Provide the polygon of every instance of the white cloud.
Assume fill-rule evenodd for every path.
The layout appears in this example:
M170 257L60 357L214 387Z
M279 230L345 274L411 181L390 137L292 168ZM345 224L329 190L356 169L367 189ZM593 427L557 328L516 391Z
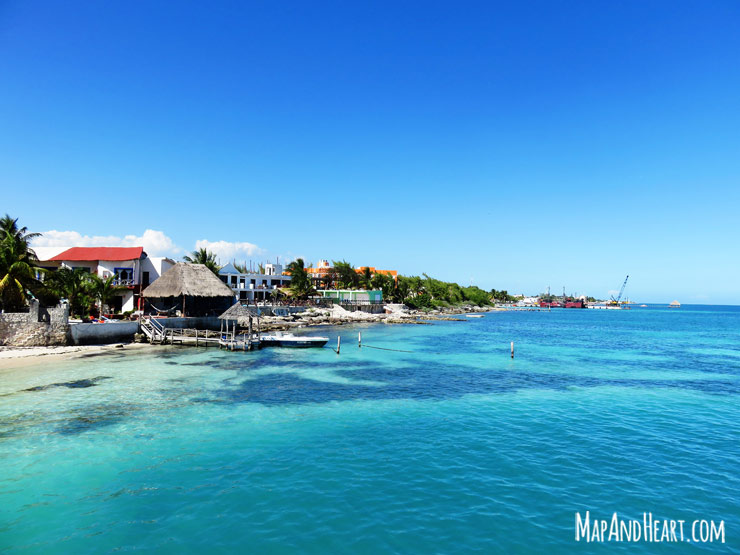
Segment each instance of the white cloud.
M201 239L196 242L195 249L198 250L204 248L211 252L215 253L221 264L224 264L235 259L238 263L242 259L256 255L262 255L265 251L256 245L251 243L245 242L211 241Z
M147 229L141 236L127 235L123 238L116 236L95 236L83 235L75 231L65 231L51 230L42 233L42 237L35 239L32 244L34 248L41 248L50 247L61 248L103 246L113 247L118 246L142 246L149 256L172 256L182 251L171 239L161 231Z

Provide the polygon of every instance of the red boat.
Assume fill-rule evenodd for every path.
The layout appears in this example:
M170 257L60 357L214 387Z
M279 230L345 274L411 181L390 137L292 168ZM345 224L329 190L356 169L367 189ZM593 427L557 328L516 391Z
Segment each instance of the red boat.
M564 301L560 301L556 300L548 301L541 300L539 304L540 308L585 308L585 304L584 301L570 298L566 298Z

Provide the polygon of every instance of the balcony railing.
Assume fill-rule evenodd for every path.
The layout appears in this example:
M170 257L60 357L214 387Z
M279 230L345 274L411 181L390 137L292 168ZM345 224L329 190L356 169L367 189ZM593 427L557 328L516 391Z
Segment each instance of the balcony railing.
M117 278L112 281L113 285L118 286L124 286L131 287L135 285L136 284L134 279Z

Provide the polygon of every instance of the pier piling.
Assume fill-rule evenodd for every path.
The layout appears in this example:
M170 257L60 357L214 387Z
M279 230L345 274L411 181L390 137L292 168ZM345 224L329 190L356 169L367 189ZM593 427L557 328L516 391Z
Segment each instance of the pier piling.
M340 353L341 340L341 336L338 336L337 341L337 345L336 352L338 356Z
M511 345L511 357L513 360L514 356L514 343L512 340Z
M358 332L358 347L361 348L362 346L362 339L361 332Z

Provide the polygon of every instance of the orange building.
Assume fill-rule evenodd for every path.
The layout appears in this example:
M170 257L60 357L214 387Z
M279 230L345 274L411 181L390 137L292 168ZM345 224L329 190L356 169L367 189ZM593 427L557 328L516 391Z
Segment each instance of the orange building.
M322 278L331 273L333 269L327 260L320 260L317 264L315 268L313 267L307 268L306 270L309 275L314 278Z
M365 269L369 268L371 275L379 274L383 275L387 275L392 277L397 284L398 276L398 272L394 270L378 270L374 267L359 267L361 268L356 268L356 272L361 275L365 273Z
M307 268L307 272L312 278L321 279L332 273L333 268L327 260L320 260L316 265L316 267ZM374 267L363 267L355 268L356 272L361 275L365 273L365 269L369 268L371 275L378 274L387 275L392 277L397 284L398 276L398 272L394 270L379 270Z

